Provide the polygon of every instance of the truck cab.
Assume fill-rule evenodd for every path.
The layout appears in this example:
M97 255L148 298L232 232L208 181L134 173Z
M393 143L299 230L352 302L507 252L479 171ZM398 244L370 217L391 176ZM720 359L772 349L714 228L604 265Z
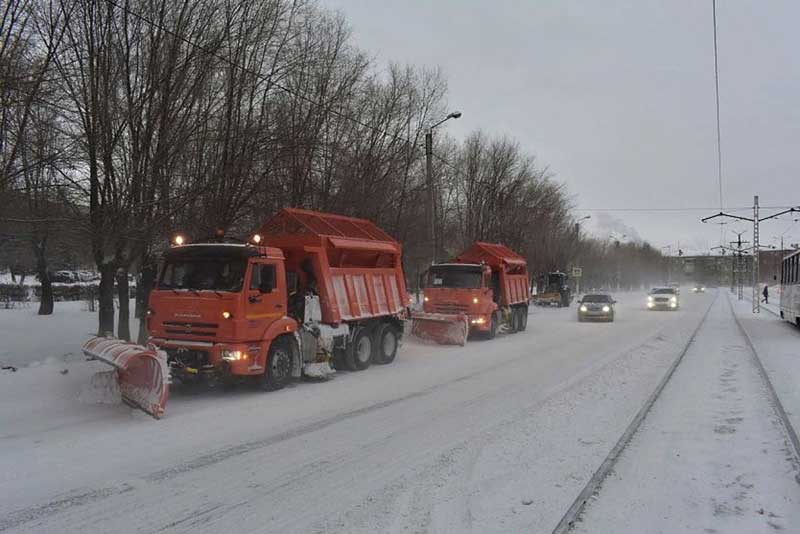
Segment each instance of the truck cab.
M280 249L240 244L210 243L175 247L167 252L155 287L150 296L147 317L150 342L166 351L172 375L183 381L264 375L271 343L279 338L284 339L284 350L271 361L271 380L281 384L291 376L295 333L298 329L298 321L289 315L287 284L283 253Z
M423 302L423 309L426 313L449 314L465 313L468 318L470 330L492 335L492 329L496 334L497 324L496 312L498 308L497 300L499 292L493 290L491 267L479 264L443 263L432 266L428 271Z

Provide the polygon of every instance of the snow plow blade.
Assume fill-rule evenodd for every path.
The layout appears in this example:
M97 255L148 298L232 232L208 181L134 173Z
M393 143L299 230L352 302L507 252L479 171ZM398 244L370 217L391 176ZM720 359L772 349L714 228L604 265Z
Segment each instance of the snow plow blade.
M412 328L411 333L420 339L433 341L440 344L458 345L465 346L469 331L468 317L464 314L451 314L421 313L412 313Z
M83 344L82 351L87 357L107 363L116 369L121 396L126 403L147 413L158 420L163 416L169 392L169 372L165 353L152 347L146 347L114 338L92 337Z

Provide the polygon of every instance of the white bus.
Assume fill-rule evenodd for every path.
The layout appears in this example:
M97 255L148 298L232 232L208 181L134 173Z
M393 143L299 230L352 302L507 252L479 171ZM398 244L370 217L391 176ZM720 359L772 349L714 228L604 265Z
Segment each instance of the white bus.
M800 326L800 249L785 257L782 262L781 277L780 314L782 318L799 326Z

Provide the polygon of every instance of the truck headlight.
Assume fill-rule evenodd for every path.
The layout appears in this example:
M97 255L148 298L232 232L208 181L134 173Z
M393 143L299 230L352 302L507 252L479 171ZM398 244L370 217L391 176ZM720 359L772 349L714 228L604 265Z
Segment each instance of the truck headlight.
M673 303L677 303L677 297L673 296L674 297L671 297L670 301Z
M647 306L648 308L652 308L654 307L654 303L652 301L648 301Z
M424 297L424 302L429 302L429 297L425 296Z
M477 304L479 301L478 297L473 297L472 302L475 304Z
M654 297L652 296L648 296L647 298L648 302L652 302L654 301Z
M225 349L221 351L221 356L223 360L228 361L238 361L247 359L247 353L239 350L229 350Z
M581 305L580 307L580 311L583 312L587 312L588 310L588 309L585 305Z
M610 312L610 307L606 305L604 307L603 305L602 311L606 313Z

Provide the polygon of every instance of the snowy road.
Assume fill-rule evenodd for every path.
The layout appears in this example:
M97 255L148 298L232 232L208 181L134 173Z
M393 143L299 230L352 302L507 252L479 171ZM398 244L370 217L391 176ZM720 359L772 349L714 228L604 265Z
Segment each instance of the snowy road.
M796 458L745 340L736 325L726 298L719 298L680 365L595 499L585 510L576 532L645 532L662 533L685 532L753 532L790 531L800 525L800 479Z
M498 532L551 530L669 366L713 300L713 295L686 296L680 312L645 312L642 295L621 295L615 324L577 324L571 310L533 310L527 332L485 342L473 341L465 348L427 346L408 341L394 366L373 367L364 373L343 373L328 384L303 383L274 394L243 391L172 396L165 419L157 422L126 408L88 405L77 401L77 390L98 367L92 362L72 363L66 376L43 366L0 376L0 495L0 532L213 532L234 529L238 532Z

